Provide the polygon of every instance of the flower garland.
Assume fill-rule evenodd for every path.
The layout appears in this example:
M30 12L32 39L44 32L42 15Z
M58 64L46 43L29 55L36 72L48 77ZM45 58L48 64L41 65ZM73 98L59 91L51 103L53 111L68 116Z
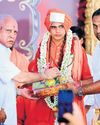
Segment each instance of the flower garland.
M62 78L64 76L66 79L65 83L71 79L71 70L69 73L69 68L67 67L71 64L73 56L71 53L72 40L73 36L72 35L72 31L70 30L68 30L67 34L66 43L66 47L62 63L61 68L61 74ZM47 69L46 59L47 45L48 40L50 36L50 33L48 32L46 32L41 43L40 52L40 60L39 58L37 63L38 67L38 71L41 73L43 72L46 67ZM46 97L45 100L48 106L52 109L56 107L57 105L58 100L57 96L54 96L54 101L52 104L50 97Z

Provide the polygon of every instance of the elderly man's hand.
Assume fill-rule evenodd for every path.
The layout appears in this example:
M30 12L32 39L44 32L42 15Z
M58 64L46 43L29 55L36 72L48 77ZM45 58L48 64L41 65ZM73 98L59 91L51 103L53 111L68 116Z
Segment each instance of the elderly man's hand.
M17 94L24 97L24 98L33 99L38 99L38 97L34 96L34 94L32 90L25 88L19 88L21 89L17 89Z
M1 108L0 113L0 123L4 123L7 117L5 112L3 108Z

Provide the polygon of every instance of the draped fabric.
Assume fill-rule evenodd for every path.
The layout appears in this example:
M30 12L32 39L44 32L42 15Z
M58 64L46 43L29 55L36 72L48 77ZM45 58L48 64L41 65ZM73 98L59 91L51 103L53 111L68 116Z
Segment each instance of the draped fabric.
M28 71L28 66L29 62L27 58L26 58L24 54L22 54L19 52L14 48L13 49L11 53L11 57L10 57L12 62L22 71ZM16 82L15 85L16 83L16 87L20 86L20 83Z
M24 112L18 111L18 125L22 125L21 122L22 120L24 123L24 125L54 125L54 122L56 118L55 116L55 112L47 106L46 102L45 102L44 98L40 98L42 99L34 100L27 100L29 101L24 100L20 101L20 105L17 105L17 107L18 107L22 106L20 107L24 110L22 111ZM73 56L72 64L72 68L70 74L70 75L77 84L81 83L78 81L82 80L86 80L85 79L91 78L91 76L88 64L87 57L85 51L82 47L80 43L80 41L72 41L72 49L70 50ZM46 59L47 64L49 63L51 68L52 67L56 66L60 69L64 54L64 51L67 46L63 43L59 43L58 47L57 44L55 42L51 41L47 41ZM66 35L67 37L67 32L71 26L72 24L70 17L63 12L58 10L54 10L56 9L48 11L45 21L45 24L48 30L49 31L52 21L50 21L50 16L51 12L59 13L65 15L64 22L62 22L66 31ZM40 48L39 48L36 54L36 56L34 60L30 63L28 68L30 72L38 72L38 60L40 57ZM84 121L86 121L85 112L85 108L83 102L83 98L75 97L75 101L77 102L81 109L84 117Z
M80 50L82 54L81 57L78 56L80 56L78 51L75 49L78 49L76 44L76 46L73 45L72 50L72 52L74 55L73 65L72 76L73 77L75 81L85 80L86 79L91 78L91 76L87 60L87 57L85 51L82 47L78 45L79 46L81 50ZM41 119L42 120L44 119L45 122L45 118L47 118L48 115L48 119L47 119L50 124L50 125L52 125L55 119L54 114L54 113L47 105L44 100L45 99L40 99L36 101L38 102L37 103L35 109L33 111L36 116L37 113L38 117L37 117L33 115L35 117L35 121L38 121L38 123L36 124L34 124L34 120L33 119L33 124L31 125L38 125L39 121L41 123ZM37 54L35 60L30 63L29 66L29 71L34 72L32 71L36 72L37 68L38 70L37 65L37 61L40 55L40 47L37 52ZM83 101L83 97L75 97L75 102L77 102L77 103L81 109L84 117L84 121L86 121L85 109ZM55 58L58 58L54 56L54 55L56 55L57 49L56 47L55 51L53 46L53 54L54 52L53 58L57 59ZM73 71L75 71L76 69L76 74L77 74L79 73L80 74L75 76L80 76L78 77L74 77L73 74L74 74ZM41 111L41 106L46 112L45 113ZM51 121L51 123L49 121L49 119L53 119ZM77 59L77 58L82 58L82 60ZM76 60L81 61L81 63L79 62L76 62L78 61ZM77 73L77 71L78 71L80 72ZM43 124L45 125L48 123ZM77 54L77 55L74 54L78 53ZM81 64L79 66L79 63ZM79 84L79 82L76 83ZM76 67L74 66L77 65ZM54 47L54 44L53 45ZM81 70L78 70L79 69Z

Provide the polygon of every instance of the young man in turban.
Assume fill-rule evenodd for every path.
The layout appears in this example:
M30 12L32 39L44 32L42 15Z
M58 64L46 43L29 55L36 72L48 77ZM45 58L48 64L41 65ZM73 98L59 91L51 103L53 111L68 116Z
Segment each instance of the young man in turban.
M70 28L72 26L72 22L70 17L62 11L60 10L53 9L48 11L45 21L45 27L46 25L48 31L47 32L44 36L40 46L37 52L35 59L29 65L29 71L34 72L42 72L44 69L52 67L58 67L60 71L62 76L61 77L62 82L66 83L67 82L71 82L75 83L76 86L80 86L80 82L81 80L85 80L91 78L91 76L89 68L85 51L82 47L80 41L77 41L73 40L73 36L71 31ZM30 109L27 112L26 110L27 115L25 115L26 118L28 122L24 125L54 125L56 117L55 116L55 108L57 105L57 96L53 96L53 97L40 98L34 102L34 100L30 100L27 105L24 101L26 108ZM85 120L85 110L82 97L75 97L75 101L77 102L81 109ZM23 115L19 110L18 111L18 118L20 122ZM20 107L20 104L18 104L18 107ZM34 82L33 85L34 87Z

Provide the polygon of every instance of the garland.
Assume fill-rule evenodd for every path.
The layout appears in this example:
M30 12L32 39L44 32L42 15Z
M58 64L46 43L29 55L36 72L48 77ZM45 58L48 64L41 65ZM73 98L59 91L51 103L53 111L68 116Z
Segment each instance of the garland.
M72 39L73 35L72 37L72 31L70 30L68 30L67 34L66 43L66 47L62 63L61 68L61 77L65 77L66 78L64 82L65 83L69 81L69 79L73 79L71 77L71 70L69 73L69 69L68 67L72 62L73 55L71 53ZM42 73L43 72L46 67L47 69L46 59L47 47L47 43L50 36L50 33L48 32L46 32L41 43L40 52L40 60L39 58L37 63L38 67L38 72ZM52 109L54 109L57 105L58 100L57 96L54 96L54 102L51 102L51 101L50 97L46 97L45 100L48 106Z

